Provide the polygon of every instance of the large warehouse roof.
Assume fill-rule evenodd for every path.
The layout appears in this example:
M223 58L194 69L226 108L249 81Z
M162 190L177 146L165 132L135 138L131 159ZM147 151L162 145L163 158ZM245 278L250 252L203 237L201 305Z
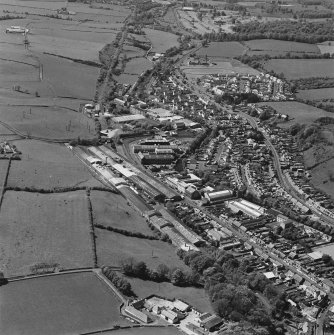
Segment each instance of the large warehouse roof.
M112 121L116 123L128 122L136 120L145 119L145 116L144 116L140 114L129 114L131 115L127 115L115 117L112 118Z

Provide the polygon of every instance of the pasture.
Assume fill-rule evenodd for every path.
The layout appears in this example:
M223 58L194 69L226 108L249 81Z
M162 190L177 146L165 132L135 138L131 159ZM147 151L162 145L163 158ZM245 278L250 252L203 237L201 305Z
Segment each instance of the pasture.
M0 103L0 117L2 121L13 127L25 135L54 139L70 139L79 137L90 138L94 137L95 133L94 125L92 120L87 118L81 113L72 111L62 107L46 106L45 107L39 106L7 106ZM25 102L20 99L20 105Z
M148 60L147 59L142 57L143 58L137 58L131 59L129 62L128 61L124 70L124 73L129 74L133 74L138 76L145 71L152 68L153 64L153 63Z
M208 66L182 66L181 68L189 78L193 78L195 79L202 76L212 74L247 74L256 75L260 72L236 60L232 60L230 61L217 61L214 65Z
M320 51L322 54L327 53L333 54L334 52L334 41L328 41L321 43L317 44L317 45L320 50Z
M172 47L177 46L179 45L178 40L177 42L178 37L177 35L167 32L166 32L147 28L143 29L145 33L147 38L151 41L152 45L152 52L161 53L163 53L168 49Z
M161 264L165 264L170 267L177 267L184 268L186 267L182 261L177 257L175 248L166 242L129 237L121 234L103 230L95 229L96 240L98 261L100 266L105 265L111 265L118 266L123 259L133 258L139 261L144 261L150 268L154 268Z
M316 89L302 90L298 90L297 97L304 99L311 100L320 100L334 98L334 88L324 88L320 89Z
M90 196L92 204L94 220L94 223L99 224L106 226L111 226L119 229L123 229L135 232L139 232L144 234L153 236L152 232L149 228L144 218L137 213L132 207L127 204L127 200L121 196L122 195L106 192L96 191L92 191Z
M207 55L210 58L216 59L225 58L231 58L235 57L240 56L243 54L246 49L241 43L237 42L211 42L208 47L204 47L200 49L197 53L198 55L205 56Z
M4 335L23 334L30 335L43 334L54 335L86 333L109 328L116 324L121 325L131 324L119 315L119 308L120 302L114 293L92 273L74 273L72 274L64 274L40 278L34 278L10 283L1 287L0 294L0 333Z
M280 124L281 127L288 127L294 123L309 124L321 117L328 116L332 118L333 114L309 105L293 101L289 102L268 102L258 103L258 105L268 105L272 107L281 114L285 114L289 115L290 121Z
M179 298L184 300L201 311L204 312L213 312L211 304L209 298L206 294L204 289L200 288L188 287L182 287L174 286L167 282L158 283L150 281L140 280L142 279L135 278L125 277L130 283L134 292L138 295L139 298L143 298L148 296L154 294L165 297L169 299Z
M41 263L57 263L62 269L71 268L93 266L93 257L88 216L87 198L84 191L50 194L45 194L22 192L6 191L1 209L0 240L1 249L0 256L0 268L7 276L27 274L31 272L31 266Z
M62 144L55 144L31 140L22 140L13 142L22 153L20 161L12 161L7 186L14 187L31 187L49 189L60 187L88 186L101 186L101 183L93 177L85 166Z
M283 73L286 79L296 79L314 77L334 77L334 59L273 59L268 61L264 64L264 68L268 71L272 70L276 73L280 74Z
M305 54L303 53L312 54L319 54L320 51L317 45L297 42L276 40L268 39L261 39L257 40L254 40L243 42L248 49L247 54L268 54L271 56L276 56L283 55L289 52L291 54Z

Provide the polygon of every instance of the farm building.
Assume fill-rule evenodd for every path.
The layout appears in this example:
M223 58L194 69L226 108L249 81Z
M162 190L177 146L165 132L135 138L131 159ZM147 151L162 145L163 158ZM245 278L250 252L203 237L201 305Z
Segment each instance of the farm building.
M170 323L175 324L173 323L177 323L180 319L178 313L175 312L168 309L161 309L160 316L161 314L161 317Z
M168 154L163 155L161 154L149 154L145 155L141 153L138 154L142 164L147 165L167 165L171 164L174 160L174 155Z
M131 114L129 115L125 115L111 118L114 123L126 123L131 121L142 120L146 117L140 114Z
M218 316L216 315L212 315L209 313L205 313L199 317L199 322L201 327L205 329L204 330L211 332L217 329L223 324L223 320Z
M210 192L205 193L205 198L206 198L211 202L221 201L231 197L233 196L233 192L230 190L221 190L223 191L212 192L208 193Z
M125 309L126 314L127 314L132 318L133 318L137 321L147 323L151 322L150 318L144 313L138 310L132 306L127 306Z

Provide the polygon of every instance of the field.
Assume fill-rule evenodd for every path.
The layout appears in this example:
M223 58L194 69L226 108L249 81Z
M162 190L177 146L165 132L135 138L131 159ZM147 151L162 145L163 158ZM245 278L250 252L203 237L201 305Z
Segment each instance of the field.
M240 56L243 54L246 49L241 43L237 42L211 42L209 46L207 47L202 48L196 53L199 55L206 56L206 55L210 58L216 59L225 58L231 58L235 57Z
M333 54L334 52L334 41L328 41L321 43L317 44L317 45L320 50L320 51L322 54L327 53Z
M80 186L101 186L101 183L94 178L87 169L64 145L48 143L31 140L22 140L13 142L22 153L20 161L12 161L7 186L16 187L32 187L48 189L55 187Z
M334 98L334 88L324 88L320 89L316 89L302 90L298 90L297 97L304 99L311 100L320 100Z
M186 267L182 261L177 257L175 248L171 245L165 242L160 241L143 239L132 237L128 237L117 233L96 229L95 232L96 236L97 252L99 265L113 265L118 266L122 260L129 258L133 258L139 261L143 261L151 268L156 268L160 263L165 264L171 268L176 267L184 268Z
M295 123L308 124L321 117L328 116L332 118L333 114L317 108L312 106L297 102L264 102L257 105L268 105L274 108L280 113L289 115L291 120L287 122L280 124L281 128L284 125L285 128Z
M84 191L53 194L47 194L7 191L1 208L0 241L1 248L0 257L0 270L7 275L15 275L31 273L30 267L40 262L53 263L58 263L60 267L65 268L93 266L93 255L89 231L88 212L86 195Z
M126 199L120 195L112 193L107 192L95 191L91 191L91 199L93 210L94 219L94 223L102 224L102 225L115 227L116 228L123 229L135 232L140 232L146 235L153 235L152 231L149 228L144 218L137 213L133 208L128 205ZM109 231L104 233L109 234Z
M78 273L76 274L65 274L48 277L31 279L15 282L11 282L7 285L1 287L0 294L0 334L5 335L23 334L27 335L46 334L50 335L73 334L79 334L109 328L116 324L130 324L120 316L118 307L120 303L112 291L92 273Z
M274 59L266 62L264 66L267 71L273 70L277 74L283 73L287 79L296 79L312 77L334 77L334 59Z
M167 32L150 29L146 28L148 29L144 29L144 31L148 39L151 41L152 45L152 52L161 53L163 53L168 49L172 47L177 46L179 45L178 40L177 42L178 37L177 35Z
M150 327L133 328L114 330L109 332L105 332L102 334L109 335L157 335L155 334L164 335L180 335L182 334L177 328L173 326L165 327L158 327L160 328L150 326Z
M201 311L204 312L212 312L212 307L204 289L199 288L187 287L178 287L166 282L161 283L157 283L149 281L145 281L137 278L131 278L127 277L126 279L130 282L133 289L140 299L148 296L154 294L165 297L170 299L179 298L184 300Z
M139 75L145 71L152 68L153 64L148 60L145 58L135 58L133 59L132 59L128 62L127 63L125 68L124 73L129 74L134 74L138 76Z
M189 78L197 78L205 75L214 74L248 74L257 75L259 72L256 70L235 60L229 61L219 61L214 63L217 65L207 66L182 66L181 68Z
M259 40L254 40L243 42L248 49L247 54L251 55L268 54L271 56L278 56L283 55L289 52L292 55L305 54L303 53L312 54L319 54L320 51L317 45L295 42L277 40L265 39L261 39Z

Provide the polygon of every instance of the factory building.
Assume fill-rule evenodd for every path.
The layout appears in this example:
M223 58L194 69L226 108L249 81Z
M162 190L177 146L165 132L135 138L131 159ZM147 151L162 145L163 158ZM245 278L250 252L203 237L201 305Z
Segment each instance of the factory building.
M143 140L138 144L142 145L170 145L170 141L164 138L152 138L154 139L149 139Z
M142 152L146 153L155 153L157 149L161 150L165 149L166 150L173 150L171 151L178 149L178 146L174 145L152 145L144 145L140 144L142 145L134 145L133 148L134 153Z
M230 190L221 190L223 191L209 192L205 193L205 198L209 199L208 200L208 201L213 202L223 201L233 196L233 192Z
M263 215L264 215L265 211L266 210L262 207L242 199L237 199L239 200L228 201L224 203L232 210L232 211L237 212L241 211L242 212L246 215L253 218L258 218Z
M140 114L131 114L129 115L125 115L111 118L114 123L126 123L131 121L142 120L146 117Z
M168 154L162 155L164 154L149 154L145 155L141 153L138 154L138 155L141 161L141 164L146 165L167 165L171 164L174 160L174 155Z

